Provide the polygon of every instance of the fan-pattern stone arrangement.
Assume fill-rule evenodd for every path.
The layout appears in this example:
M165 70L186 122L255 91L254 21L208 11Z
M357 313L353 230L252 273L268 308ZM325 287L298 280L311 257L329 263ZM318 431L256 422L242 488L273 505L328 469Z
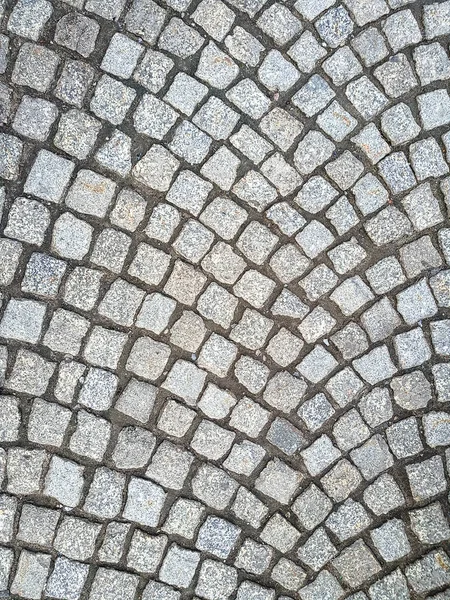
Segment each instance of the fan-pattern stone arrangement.
M0 598L42 600L446 600L450 598L449 515L450 423L450 96L450 1L351 0L0 0L0 214Z

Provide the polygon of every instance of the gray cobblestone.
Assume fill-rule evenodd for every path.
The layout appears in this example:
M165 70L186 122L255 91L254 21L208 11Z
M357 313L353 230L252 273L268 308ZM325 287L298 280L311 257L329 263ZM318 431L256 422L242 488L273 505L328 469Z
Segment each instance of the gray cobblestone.
M450 15L449 2L398 0L298 0L288 4L263 0L85 0L0 0L0 73L0 179L0 287L0 541L0 587L15 598L175 600L194 595L196 600L338 600L345 596L355 600L445 596L448 530L444 498L447 493L449 370L448 269L450 238L445 219L450 202L448 167L450 101L448 96Z

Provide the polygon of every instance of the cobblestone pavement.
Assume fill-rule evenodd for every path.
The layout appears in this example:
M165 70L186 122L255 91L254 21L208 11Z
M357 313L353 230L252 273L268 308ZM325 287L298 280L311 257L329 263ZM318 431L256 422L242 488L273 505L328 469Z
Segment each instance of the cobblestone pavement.
M450 130L450 1L353 0L0 0L0 121L0 234L0 597L19 599L96 600L383 600L449 600L450 352Z

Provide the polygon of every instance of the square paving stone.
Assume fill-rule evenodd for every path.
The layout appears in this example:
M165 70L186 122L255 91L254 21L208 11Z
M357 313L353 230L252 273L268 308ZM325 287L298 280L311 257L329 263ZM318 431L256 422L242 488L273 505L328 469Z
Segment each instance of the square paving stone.
M394 106L383 113L381 119L381 125L382 131L386 134L393 145L403 144L415 138L420 132L420 128L415 120L409 107L403 103L399 103Z
M297 34L301 31L302 27L300 20L289 11L285 6L276 4L268 8L262 13L257 22L260 28L268 35L273 38L277 45L284 45Z
M200 293L206 282L206 277L200 272L196 270L191 266L181 261L176 261L171 274L164 288L165 292L184 304L192 305ZM158 281L162 278L160 277Z
M170 149L177 155L186 160L189 164L194 165L202 162L207 155L212 141L210 137L189 121L183 121L177 128L170 144Z
M438 177L446 174L449 169L444 159L438 144L434 138L428 138L414 143L410 147L410 157L412 165L418 181L421 181L430 177Z
M41 490L41 482L44 470L44 463L46 460L46 452L41 450L30 450L23 448L9 448L7 456L7 466L6 473L8 480L7 491L15 495L38 494Z
M408 235L412 232L412 224L403 212L392 206L388 206L371 219L365 224L365 228L369 236L377 246L382 246L393 241L400 239Z
M440 43L436 42L426 45L420 46L414 49L413 56L415 64L415 68L419 76L420 81L422 85L426 85L434 81L450 79L450 61L444 49Z
M177 346L191 352L195 352L203 340L206 333L206 329L201 317L190 311L184 311L180 317L172 326L170 336L170 341Z
M59 59L58 55L51 50L39 45L25 42L20 48L11 78L14 84L30 87L42 93L48 91L55 74Z
M27 179L24 188L25 192L48 201L57 203L61 202L63 196L68 186L73 171L75 166L73 162L45 150L41 150L38 154L34 162Z
M404 54L397 54L388 61L377 67L374 73L377 78L381 83L387 95L391 97L396 98L405 94L415 87L418 83L413 71L412 67L408 60Z
M295 592L302 586L306 578L306 573L296 564L292 561L284 558L281 558L271 571L271 579L281 585L285 589ZM286 596L280 596L280 600L291 600Z
M335 85L342 85L362 72L362 67L355 55L349 47L346 46L337 50L328 58L324 61L322 67L332 80Z
M92 365L112 369L116 369L125 344L127 340L127 334L117 331L99 326L95 326L90 332L83 354L86 360Z
M248 398L243 398L238 403L232 412L229 424L232 427L237 429L252 438L256 438L267 422L269 417L269 412L257 403Z
M100 369L90 368L83 382L78 398L79 403L95 410L107 410L111 405L117 386L117 377L111 373ZM81 378L82 372L79 375Z
M389 153L390 147L381 135L375 124L371 123L365 127L355 136L351 139L366 155L373 165L378 162Z
M73 462L53 455L45 481L44 494L48 496L52 497L65 506L74 507L78 505L80 501L84 480L84 467Z
M153 380L157 379L163 372L165 366L170 356L171 351L168 345L155 341L149 337L140 337L135 342L128 358L126 368L137 375L146 379Z
M422 558L418 560L406 569L406 575L410 584L417 593L424 593L434 590L449 584L450 578L448 574L448 570L449 560L448 556L444 551L440 550L433 550Z
M379 62L388 55L388 49L386 45L384 37L381 35L375 27L371 27L364 30L356 36L352 42L352 46L361 57L365 65L369 67Z
M433 316L437 311L437 306L433 297L430 289L425 279L421 280L397 294L397 308L404 320L410 325L412 325L423 319Z
M111 432L111 428L110 423L106 420L82 410L77 413L77 423L76 428L70 439L69 448L76 454L90 458L97 461L101 461L105 453L109 440Z
M117 279L111 286L105 295L99 306L98 310L100 314L120 325L129 326L133 324L137 311L145 296L145 292L121 279Z
M239 119L239 114L227 106L223 101L213 95L201 108L194 117L193 122L204 131L216 140L221 140L229 137L236 125Z
M57 22L54 37L56 43L76 52L86 58L94 51L97 37L100 29L99 24L94 20L84 16L79 13L73 12L65 15Z
M21 290L35 295L46 297L54 297L56 296L66 269L66 263L45 254L37 253L33 253L30 258L27 264L21 287Z
M6 387L12 390L36 396L39 396L44 394L55 369L55 363L46 360L39 355L30 351L24 349L20 349L17 354L12 371L6 382Z
M426 407L432 397L430 384L421 371L414 371L399 377L394 378L389 384L394 393L394 399L397 404L406 410L411 411Z
M300 401L305 394L307 387L305 381L300 378L295 377L286 371L280 371L272 377L265 390L263 396L265 402L283 412L288 413L292 410L297 407Z
M123 517L128 520L136 522L149 527L156 527L159 521L161 512L166 496L166 494L161 487L149 481L140 478L132 477L128 485L127 501L123 513Z
M43 29L53 12L51 4L45 0L40 0L31 4L23 0L19 0L15 5L10 15L7 26L8 30L22 37L28 38L37 41L41 35Z
M339 573L344 581L352 588L359 587L365 581L371 578L381 570L380 565L370 550L361 539L359 540L342 552L337 558L333 560L333 565Z
M94 69L83 61L67 60L64 65L62 72L54 91L54 95L68 104L77 106L79 109L82 106L89 87L94 77Z
M113 181L99 174L89 170L80 170L66 197L65 202L69 207L79 212L98 217L104 217L115 193L116 185Z
M408 46L416 44L421 41L422 36L417 22L409 8L389 16L383 25L383 30L394 52L395 52Z
M183 498L179 498L172 506L164 524L163 529L166 533L179 535L188 540L193 539L205 509L203 505L195 501Z
M107 568L100 567L96 572L89 596L89 600L114 600L119 595L124 600L133 600L139 581L138 576L125 572Z
M319 34L327 45L333 48L336 48L344 43L352 32L354 27L354 23L351 19L349 14L343 6L339 6L330 9L315 22L315 26Z
M237 64L212 41L202 51L197 67L196 76L206 82L211 86L220 89L224 89L228 87L237 76L239 72Z
M321 479L321 483L327 494L337 502L344 500L358 488L362 480L360 473L350 462L345 459L342 459Z
M199 454L211 460L217 460L223 457L229 450L235 437L233 433L207 420L202 420L195 433L190 446Z
M320 75L313 75L303 87L293 96L292 101L308 118L314 115L325 107L335 95L334 91L332 89Z
M111 39L101 64L102 69L118 77L125 79L130 78L135 68L139 58L144 50L144 46L122 34L116 33Z
M183 486L193 461L193 456L188 452L175 445L168 441L164 441L157 449L153 455L150 464L147 469L145 476L168 488L180 490Z
M350 455L353 461L362 473L364 478L368 480L372 479L393 465L393 458L383 437L379 434L375 434L364 444L360 447L351 451Z
M371 524L371 518L365 509L362 504L351 499L347 499L344 503L337 508L326 520L325 524L337 537L341 541L351 538L359 534Z
M54 351L74 356L78 354L83 339L89 327L89 321L75 313L62 309L58 309L53 315L42 343Z
M19 525L19 530L16 538L31 544L36 544L47 548L51 547L60 515L59 511L33 505L34 504L23 504Z
M283 504L289 504L298 488L303 476L298 472L294 470L282 461L278 459L272 459L266 466L259 476L255 484L257 490Z
M52 597L62 600L78 600L82 592L88 573L89 569L88 565L69 560L62 557L57 557L54 568L46 586L47 593L51 594Z
M401 559L411 551L411 547L407 537L403 521L399 519L392 519L381 526L371 531L371 536L374 544L380 554L385 561L390 562Z
M318 475L339 459L341 455L341 453L332 443L329 437L324 434L315 441L307 448L302 451L301 454L309 473L313 476Z
M366 488L364 492L364 500L368 507L377 515L385 514L405 504L405 499L401 490L393 477L388 474L382 474L376 481Z
M103 274L102 272L82 267L76 267L70 274L65 285L64 299L67 303L80 309L89 310L94 307L99 294L101 281Z
M450 537L450 531L448 523L441 506L438 502L424 508L409 512L412 530L421 542L427 544L434 544L442 542Z
M371 119L380 112L385 107L388 102L386 97L375 84L364 75L362 77L349 83L345 92L348 99L365 120ZM377 144L380 150L386 144L377 140ZM372 133L372 142L374 137Z
M313 582L303 588L300 593L301 600L322 600L325 598L329 598L329 600L339 600L342 596L344 592L343 589L337 579L327 570L323 570L316 578Z
M210 464L204 464L199 467L192 480L191 485L195 497L209 506L217 510L222 510L228 507L238 487L238 483L224 471Z
M196 552L189 551L175 544L174 543L169 550L162 564L159 574L159 578L166 583L174 585L177 587L185 588L189 587L191 583L200 560L200 555Z
M26 550L22 550L19 559L15 576L11 586L11 593L16 594L20 596L38 600L41 596L44 590L50 567L51 556L47 554L34 553Z
M182 59L184 59L196 53L204 43L204 39L199 32L186 24L180 18L172 18L160 36L158 43L158 47ZM152 5L156 6L153 2Z
M121 510L123 501L122 497L125 484L125 479L124 475L100 466L95 472L83 509L87 512L101 519L116 517Z
M209 516L203 524L200 529L197 537L196 546L200 551L205 551L222 559L226 559L235 545L240 534L240 528L225 520L214 516Z
M200 369L193 364L183 360L178 360L172 367L166 379L163 384L164 388L181 397L190 405L195 404L203 388L206 376L206 372Z
M102 119L104 119L117 126L122 123L130 107L134 100L136 93L132 88L126 86L122 83L104 74L97 84L94 95L89 106L95 115Z
M55 549L60 553L70 558L77 560L86 560L92 557L95 549L95 543L102 527L98 524L74 517L65 517L59 525L54 544Z
M416 501L421 501L430 498L439 493L445 491L445 480L442 460L438 455L419 463L415 463L407 466L406 471L413 496Z
M279 513L275 513L266 524L259 537L266 543L283 553L289 552L295 545L299 539L300 535L296 528L281 515Z
M447 91L444 89L437 89L437 90L419 95L417 99L421 121L425 130L429 130L448 124L450 121L450 98Z
M15 115L13 123L13 128L21 135L40 141L45 141L49 134L51 127L58 115L58 111L55 105L43 99L33 98L29 96L24 96L21 101Z
M321 133L317 131L311 130L305 136L298 145L294 155L294 162L298 171L303 175L307 175L313 171L318 167L331 158L335 149L335 145Z
M326 56L327 52L320 44L316 37L309 31L305 31L295 43L288 49L288 55L293 59L300 71L307 73L313 71L317 62Z
M126 177L130 173L132 165L131 160L131 138L116 129L112 135L98 151L95 156L95 160L106 169L115 173L122 177Z
M336 556L337 551L323 528L318 528L299 549L297 553L298 556L303 563L315 571L319 571L327 563Z
M298 71L291 62L286 60L278 50L270 50L264 59L258 71L258 77L262 84L269 90L273 92L279 91L284 92L290 89L297 81L300 75Z
M396 570L373 584L369 589L370 597L374 600L382 600L383 596L394 594L397 600L409 600L410 596L406 580L400 569Z
M4 312L0 325L0 334L1 336L31 343L36 343L40 336L46 309L42 303L31 300L16 299L12 298L9 302Z
M391 425L386 431L387 439L392 452L399 458L403 458L417 454L423 450L423 446L421 441L417 423L415 418L411 417L412 418L404 419Z
M195 592L207 600L221 600L230 596L237 587L237 572L234 568L210 559L206 559L202 563L198 578L198 581Z
M265 47L256 38L240 26L236 26L231 34L226 37L225 44L229 52L240 61L249 66L255 67L259 63L261 53Z
M153 434L139 427L130 426L122 428L119 433L112 457L114 464L121 469L139 469L147 465L154 450L156 441Z
M138 571L151 574L156 572L161 561L164 550L167 544L167 538L163 535L149 535L141 531L136 529L133 535L127 557L127 567Z
M85 159L94 147L96 140L101 128L101 123L96 119L76 109L72 109L62 115L60 119L57 132L54 138L54 145L68 154L79 159Z
M235 19L235 15L233 11L227 7L224 3L219 0L203 0L196 9L193 15L194 21L199 25L212 37L218 41L222 41L230 29Z
M138 66L135 70L133 78L151 92L156 93L164 86L167 76L174 66L174 62L169 57L162 53L156 51L152 49L148 49Z
M267 546L260 544L250 538L246 538L234 563L238 569L243 569L249 573L256 575L260 575L268 569L272 555L272 550Z

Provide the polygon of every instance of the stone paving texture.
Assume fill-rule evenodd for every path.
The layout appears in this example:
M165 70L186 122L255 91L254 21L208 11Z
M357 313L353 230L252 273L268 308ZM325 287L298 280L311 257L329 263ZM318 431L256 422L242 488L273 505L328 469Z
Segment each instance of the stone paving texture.
M450 127L450 0L0 0L0 597L22 600L440 600L450 599Z

